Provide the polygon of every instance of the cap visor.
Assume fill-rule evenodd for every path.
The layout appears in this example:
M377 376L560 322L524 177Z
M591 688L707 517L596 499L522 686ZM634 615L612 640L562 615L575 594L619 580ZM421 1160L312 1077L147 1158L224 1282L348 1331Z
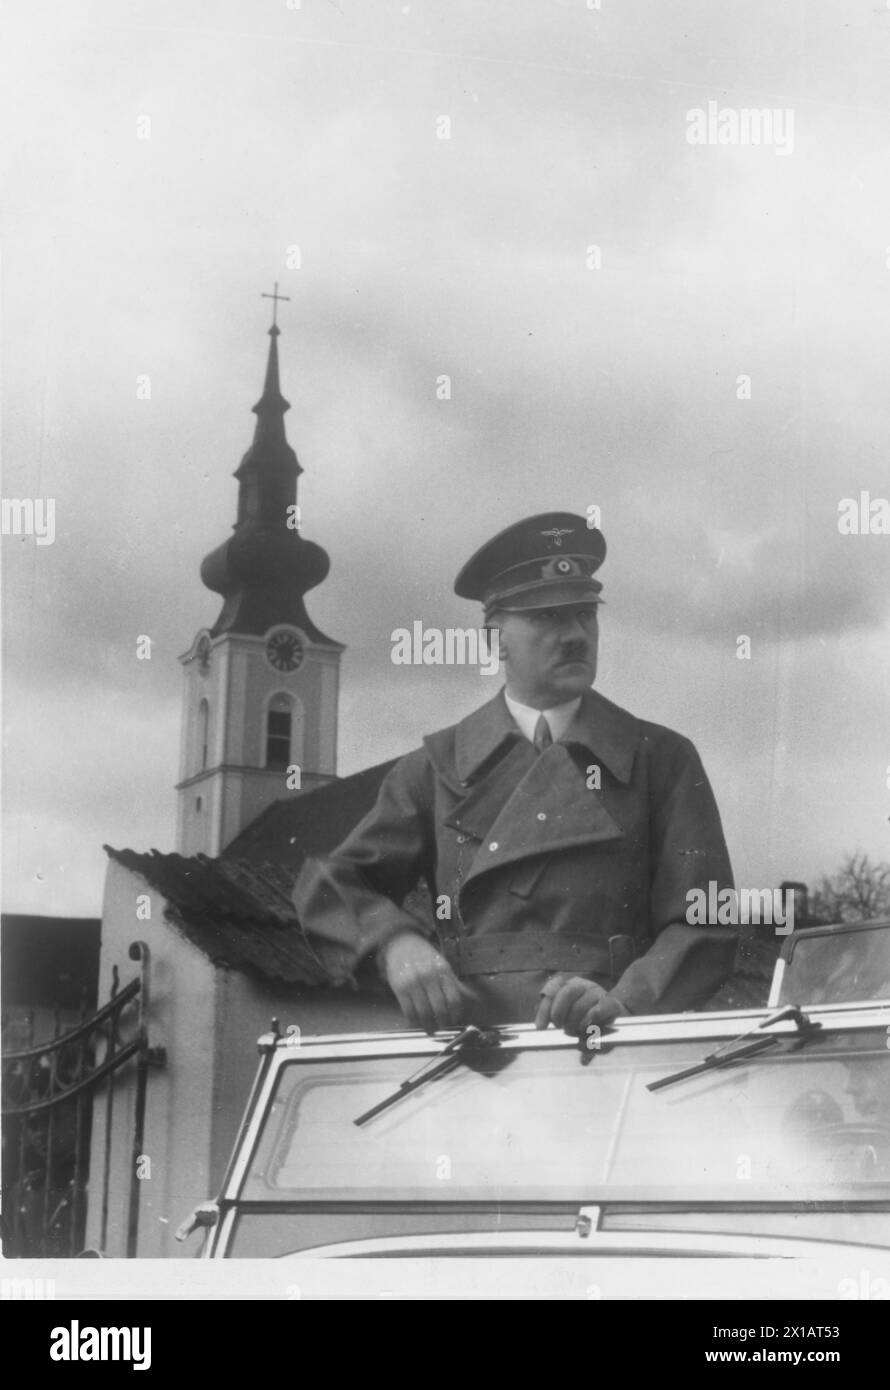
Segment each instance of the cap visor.
M601 586L593 587L588 581L583 583L571 582L546 586L538 585L531 589L499 599L495 596L485 604L486 612L503 611L531 611L565 606L601 603L600 590Z

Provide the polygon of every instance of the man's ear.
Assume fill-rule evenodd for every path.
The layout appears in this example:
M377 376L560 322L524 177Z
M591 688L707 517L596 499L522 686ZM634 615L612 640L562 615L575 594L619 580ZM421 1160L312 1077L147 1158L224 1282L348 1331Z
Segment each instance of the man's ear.
M499 662L503 662L509 659L503 629L503 615L497 611L487 617L484 625L489 635L488 639L489 649L495 640L498 645Z

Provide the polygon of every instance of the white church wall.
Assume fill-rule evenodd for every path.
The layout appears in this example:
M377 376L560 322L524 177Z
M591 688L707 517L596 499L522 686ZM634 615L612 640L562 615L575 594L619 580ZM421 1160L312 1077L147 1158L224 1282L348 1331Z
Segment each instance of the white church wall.
M167 1067L148 1070L141 1171L138 1257L189 1256L189 1250L172 1239L176 1228L194 1204L194 1193L209 1191L217 1005L215 968L208 959L164 920L165 901L138 876L112 860L106 875L100 971L100 1001L109 995L113 965L117 965L122 987L139 972L139 965L127 956L132 941L142 940L149 946L149 1044L167 1049ZM101 1243L102 1191L106 1160L106 1114L104 1092L94 1104L86 1243L117 1257L125 1256L137 1069L131 1061L118 1074L115 1086L108 1161L109 1183L107 1236ZM149 898L151 919L137 919L137 905Z
M248 663L249 638L225 634L216 653L220 668L222 711L219 743L215 750L214 765L239 765L251 762L251 750L245 739L245 711L247 703Z
M117 965L121 988L137 975L140 966L127 955L132 942L142 940L149 946L149 1044L166 1050L166 1067L148 1070L145 1119L137 1253L140 1258L192 1258L201 1245L198 1235L180 1245L174 1233L196 1204L216 1196L258 1063L256 1041L278 1016L282 1033L296 1024L302 1036L395 1029L406 1026L394 1001L342 989L312 988L263 981L214 964L163 917L167 903L141 876L110 860L106 877L100 970L100 1000L109 996L113 966ZM104 1091L94 1106L86 1244L117 1258L125 1256L135 1100L136 1066L132 1061L122 1069L115 1082L108 1162L109 1182L107 1234L102 1242L102 1190L106 1161L106 1116Z
M202 779L179 791L178 806L177 851L188 857L200 854L215 855L222 847L219 828L223 821L220 804L223 790L222 779L217 776Z
M264 637L228 633L213 643L209 668L203 676L198 656L189 654L183 659L184 691L181 773L178 791L177 850L187 856L201 853L216 856L273 801L306 791L335 775L339 652L306 644L304 662L295 672L277 671L266 662ZM280 695L292 700L292 741L288 766L299 767L300 786L288 788L286 771L265 768L268 704ZM204 764L201 708L205 700L208 707L208 732ZM192 650L198 652L198 638Z
M319 703L318 768L319 772L336 773L337 754L340 658L338 654L326 655L321 665L321 694Z

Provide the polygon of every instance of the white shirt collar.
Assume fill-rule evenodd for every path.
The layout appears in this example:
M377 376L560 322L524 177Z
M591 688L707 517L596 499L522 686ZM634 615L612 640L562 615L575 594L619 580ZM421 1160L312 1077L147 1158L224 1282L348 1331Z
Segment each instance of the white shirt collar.
M534 729L542 712L547 720L554 742L559 740L566 732L574 717L581 703L581 696L543 711L528 706L514 699L505 690L504 695L509 712L525 737L530 741L534 741Z

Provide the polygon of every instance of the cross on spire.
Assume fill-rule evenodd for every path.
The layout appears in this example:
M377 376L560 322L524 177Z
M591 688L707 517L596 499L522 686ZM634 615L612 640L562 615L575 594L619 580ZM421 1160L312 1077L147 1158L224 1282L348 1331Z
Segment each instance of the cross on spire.
M260 297L272 298L274 302L273 309L273 329L277 329L277 304L279 300L290 302L290 296L278 295L278 282L274 282L274 289L272 294L262 292Z

